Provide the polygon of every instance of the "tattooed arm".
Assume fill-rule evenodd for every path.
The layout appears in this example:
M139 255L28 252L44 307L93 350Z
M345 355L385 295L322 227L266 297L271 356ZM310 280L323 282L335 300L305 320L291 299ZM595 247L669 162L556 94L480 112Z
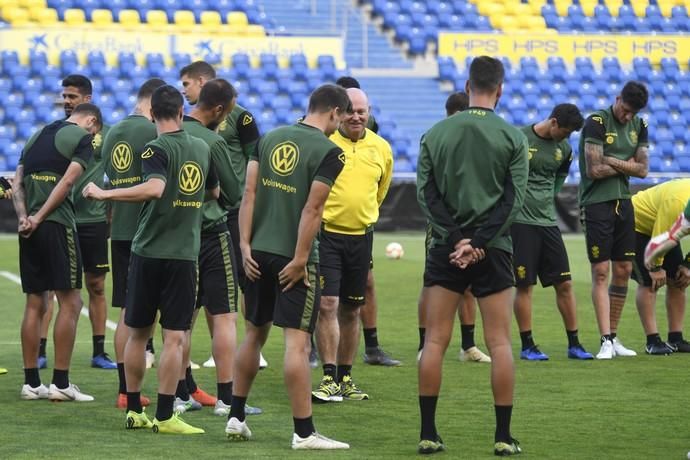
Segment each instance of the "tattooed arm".
M622 174L634 177L643 178L647 177L649 165L648 148L647 146L641 146L636 149L634 157L626 161L611 157L605 157L604 162Z
M590 179L597 180L618 175L621 173L607 163L608 157L605 158L603 152L603 146L585 141L585 152L586 174Z

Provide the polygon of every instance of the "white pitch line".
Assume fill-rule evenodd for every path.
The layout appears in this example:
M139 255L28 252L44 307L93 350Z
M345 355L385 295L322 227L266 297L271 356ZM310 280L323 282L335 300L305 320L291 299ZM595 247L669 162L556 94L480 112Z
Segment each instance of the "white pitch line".
M13 273L5 271L0 271L0 275L16 284L21 285L21 278ZM106 327L111 330L115 332L118 323L115 323L110 320L106 319ZM82 307L80 312L82 316L89 317L88 309L86 307Z

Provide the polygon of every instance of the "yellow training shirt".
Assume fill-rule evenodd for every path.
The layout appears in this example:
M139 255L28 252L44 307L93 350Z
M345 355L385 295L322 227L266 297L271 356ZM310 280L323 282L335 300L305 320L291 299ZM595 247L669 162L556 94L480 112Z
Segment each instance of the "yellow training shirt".
M388 142L367 128L364 137L354 143L337 131L329 138L343 150L345 157L345 165L330 192L323 214L323 222L325 230L337 233L353 235L365 234L373 224L377 222L379 215L379 208L387 193L392 177L393 157L391 148Z

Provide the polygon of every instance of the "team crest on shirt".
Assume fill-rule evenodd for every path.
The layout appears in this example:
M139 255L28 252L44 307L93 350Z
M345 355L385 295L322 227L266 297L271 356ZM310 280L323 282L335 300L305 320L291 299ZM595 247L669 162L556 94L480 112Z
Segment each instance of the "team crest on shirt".
M290 176L295 169L299 161L299 148L294 142L286 141L275 146L270 155L270 166L273 172L281 176Z
M563 160L563 154L561 149L557 147L554 153L554 157L555 161L560 162Z
M242 120L242 125L245 126L246 126L252 123L253 119L249 114L245 114Z
M218 129L218 131L223 131L227 129L228 124L226 119L225 119L219 124Z
M516 269L516 273L518 278L521 279L525 279L526 277L526 267L524 266L518 266Z
M92 143L93 150L99 148L102 144L102 136L100 132L93 136Z
M629 137L629 139L633 145L638 143L638 134L637 132L633 130L628 133Z
M203 173L200 166L196 162L188 161L181 166L179 174L178 181L180 192L187 195L192 195L198 192L204 183Z
M118 142L113 148L111 155L111 163L115 170L120 173L123 173L129 170L133 159L132 150L128 143L124 142Z
M536 148L531 147L529 148L528 149L528 160L530 160L532 159L534 155L538 153L538 149Z
M608 135L606 139L607 144L613 144L615 140L613 136L612 135Z
M591 247L591 253L593 258L598 258L600 254L600 249L597 245Z

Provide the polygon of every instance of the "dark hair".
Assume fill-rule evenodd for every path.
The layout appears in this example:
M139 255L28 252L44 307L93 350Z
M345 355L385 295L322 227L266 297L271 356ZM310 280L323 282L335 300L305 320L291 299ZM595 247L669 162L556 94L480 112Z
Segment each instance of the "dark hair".
M150 99L156 89L167 84L165 81L159 78L151 78L142 84L137 94L137 100Z
M151 101L152 113L154 120L172 120L177 119L180 110L183 105L183 99L182 94L174 87L167 84L156 89L152 94Z
M447 117L457 112L463 111L467 109L469 105L469 99L468 95L464 92L456 92L449 95L446 101L445 106Z
M555 106L550 115L549 118L555 118L559 127L575 131L580 131L584 124L584 118L576 105L568 103L564 103Z
M354 78L350 76L342 76L336 80L336 85L340 86L347 89L352 88L362 89L361 88L359 82Z
M78 74L72 74L64 78L61 83L62 87L73 87L77 88L82 95L92 95L92 84L90 80L85 76Z
M205 83L201 89L197 104L200 108L209 109L219 105L223 106L225 108L238 96L234 86L224 79L213 79Z
M202 76L209 80L216 78L216 71L211 65L204 61L195 61L182 68L179 73L179 77L182 78L186 75L192 78L197 78Z
M636 81L629 81L624 85L620 95L624 103L630 106L633 110L638 111L642 110L647 105L648 99L648 91L643 83Z
M474 59L470 65L469 78L469 82L470 90L478 92L493 92L497 90L503 82L504 78L504 66L500 60L487 56L481 56Z
M313 91L310 97L308 111L310 113L325 113L337 107L342 112L349 112L351 109L351 103L349 97L345 88L331 84L324 84Z
M96 124L101 127L103 126L102 115L100 109L96 105L89 103L81 103L74 108L70 116L78 115L81 114L89 116L94 116L96 119Z

